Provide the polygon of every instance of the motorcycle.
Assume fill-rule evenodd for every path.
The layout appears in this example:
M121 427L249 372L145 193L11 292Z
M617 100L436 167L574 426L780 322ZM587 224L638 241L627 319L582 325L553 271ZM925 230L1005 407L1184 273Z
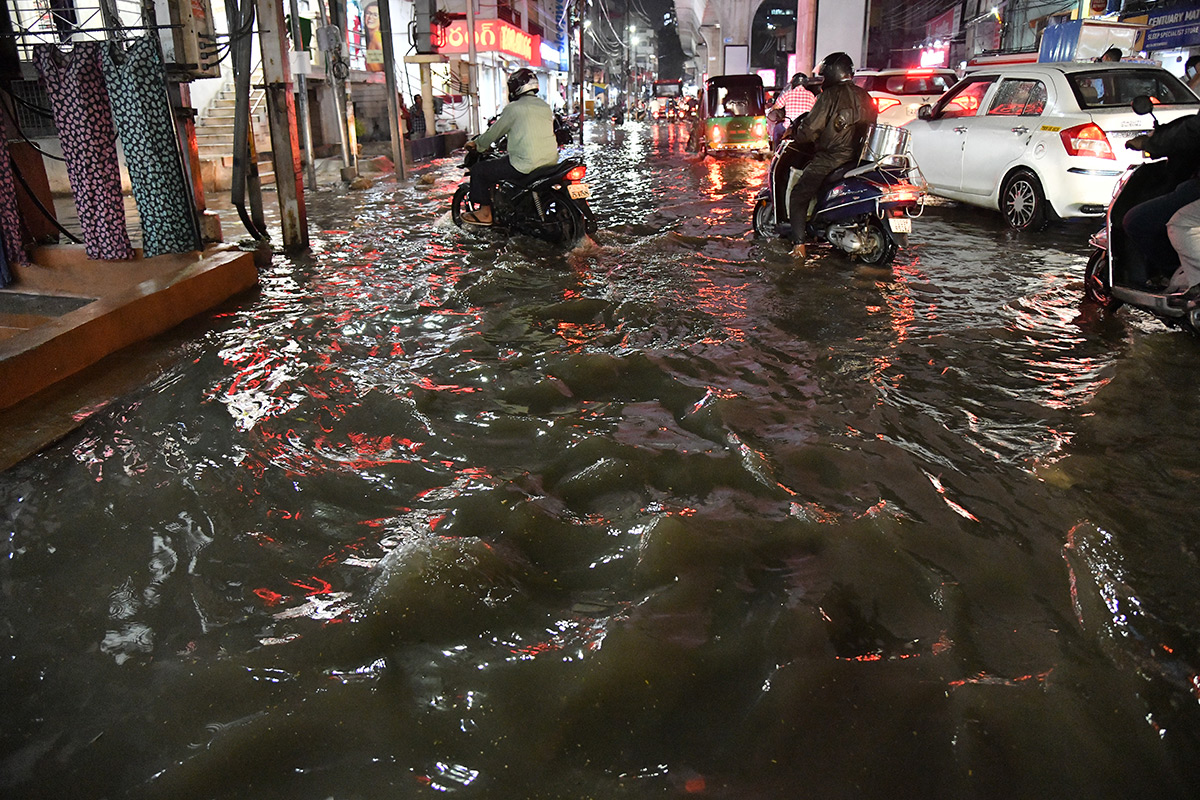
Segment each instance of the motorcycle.
M1089 243L1095 248L1085 268L1084 299L1111 313L1126 304L1155 316L1169 326L1180 326L1200 335L1200 285L1171 289L1171 281L1164 281L1176 271L1178 263L1146 264L1142 255L1127 236L1121 223L1126 213L1136 204L1172 192L1181 181L1190 176L1186 170L1180 170L1166 158L1132 165L1118 182L1108 208L1104 227L1090 238ZM1132 103L1133 110L1140 115L1153 114L1153 105L1148 96L1138 96ZM1137 285L1131 276L1141 266L1141 273L1151 278L1151 284ZM1164 286L1159 287L1151 285L1156 281ZM1154 128L1159 127L1155 117Z
M908 151L909 132L902 128L875 124L869 129L859 160L830 174L821 187L806 223L806 237L810 242L823 241L869 265L884 266L892 262L899 248L906 246L914 218L924 211L924 191L910 180L910 176L919 173ZM801 114L791 125L774 152L765 184L756 197L751 217L755 236L770 237L775 235L774 182L775 167L790 142L792 132L806 116ZM792 191L803 168L792 168L786 195L790 206ZM799 214L793 209L788 218L795 219Z
M577 160L570 159L540 168L517 180L500 182L493 191L492 207L493 229L508 233L524 233L554 244L568 244L597 231L597 224L587 200L591 193L589 184L583 182L586 175L586 166ZM469 199L470 181L466 180L456 191L452 199L451 216L455 225L464 228L463 214L478 209ZM491 148L483 154L468 147L462 167L469 173L483 160L503 157L501 152Z

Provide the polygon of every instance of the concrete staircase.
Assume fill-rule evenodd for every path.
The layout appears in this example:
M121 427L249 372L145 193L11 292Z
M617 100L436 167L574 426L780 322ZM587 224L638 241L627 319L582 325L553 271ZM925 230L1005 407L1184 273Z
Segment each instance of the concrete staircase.
M209 105L201 111L196 122L196 137L206 188L220 190L229 188L229 175L232 169L234 122L236 105L234 83L231 75ZM255 70L251 77L250 103L251 109L251 123L258 159L258 170L263 186L273 185L275 179L269 153L271 146L268 124L265 91L262 87L262 70Z

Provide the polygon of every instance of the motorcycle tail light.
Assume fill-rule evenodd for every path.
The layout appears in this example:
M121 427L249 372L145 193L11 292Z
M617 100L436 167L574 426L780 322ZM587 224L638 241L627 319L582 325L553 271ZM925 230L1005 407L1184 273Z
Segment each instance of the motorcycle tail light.
M1104 131L1094 123L1086 123L1060 131L1060 137L1069 156L1088 156L1115 160L1115 155Z
M563 179L569 182L579 182L583 180L586 174L586 165L577 165L567 172Z
M899 105L900 105L901 101L894 98L874 97L873 99L877 112L881 113Z

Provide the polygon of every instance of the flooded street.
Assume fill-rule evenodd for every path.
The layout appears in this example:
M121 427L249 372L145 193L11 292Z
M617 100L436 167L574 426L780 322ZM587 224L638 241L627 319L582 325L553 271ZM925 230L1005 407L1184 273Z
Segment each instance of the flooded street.
M800 798L1194 798L1200 790L1200 547L1194 497L1200 482L1200 342L1135 313L1080 315L1081 277L1093 223L1060 224L1036 236L1009 233L998 215L944 204L927 209L890 272L863 268L823 249L791 277L784 246L750 237L750 208L766 163L694 158L682 127L631 122L591 129L585 154L600 233L571 251L454 228L445 216L462 172L452 158L418 170L435 181L309 195L312 254L264 268L260 288L177 337L175 358L143 388L100 410L60 443L0 474L6 554L0 573L3 643L0 793L13 798L420 798Z

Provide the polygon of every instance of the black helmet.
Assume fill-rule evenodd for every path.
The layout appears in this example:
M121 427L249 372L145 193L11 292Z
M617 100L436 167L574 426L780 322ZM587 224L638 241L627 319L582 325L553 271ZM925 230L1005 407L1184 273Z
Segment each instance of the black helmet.
M820 74L826 84L831 84L849 81L853 76L854 66L851 57L843 52L837 52L827 56L824 60L820 69Z
M802 72L797 72L792 77L789 84L789 88L795 88L804 85L808 79L808 76Z
M536 74L530 68L520 68L508 77L507 82L509 100L513 101L526 94L537 93L539 86Z

